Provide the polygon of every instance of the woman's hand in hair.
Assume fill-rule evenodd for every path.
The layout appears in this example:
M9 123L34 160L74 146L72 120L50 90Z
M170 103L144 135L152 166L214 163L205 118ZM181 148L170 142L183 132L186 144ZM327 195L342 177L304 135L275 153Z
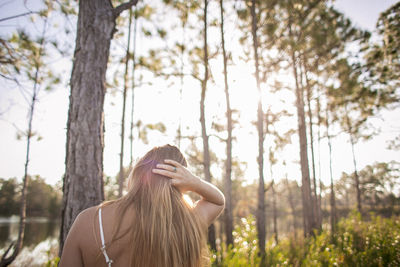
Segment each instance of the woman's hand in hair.
M157 164L157 169L153 169L153 173L159 174L167 177L171 179L172 185L179 189L183 193L187 191L194 191L198 187L201 180L190 172L189 170L179 163L173 160L166 159L164 164Z
M221 191L215 186L195 176L183 166L177 162L172 160L165 160L165 164L157 164L157 169L153 169L154 173L162 175L172 179L171 183L181 191L181 192L190 191L197 193L202 197L199 201L197 201L193 209L207 225L210 225L220 214L223 211L225 203L225 198Z

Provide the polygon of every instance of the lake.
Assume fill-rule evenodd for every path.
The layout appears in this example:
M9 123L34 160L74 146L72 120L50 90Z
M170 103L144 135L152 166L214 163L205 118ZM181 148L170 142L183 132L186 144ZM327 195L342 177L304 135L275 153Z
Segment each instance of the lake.
M50 220L46 218L27 218L27 219L23 244L23 249L11 266L40 266L56 255L57 257L58 249L58 241L60 226L60 220ZM5 250L13 240L17 240L19 224L19 216L13 216L8 218L0 217L0 257L4 252Z

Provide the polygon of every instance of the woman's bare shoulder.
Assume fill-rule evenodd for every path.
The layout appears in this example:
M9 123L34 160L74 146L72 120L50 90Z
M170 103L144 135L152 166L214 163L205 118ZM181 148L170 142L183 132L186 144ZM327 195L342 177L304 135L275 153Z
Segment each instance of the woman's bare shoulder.
M84 224L88 221L92 221L96 215L99 208L99 206L95 206L88 208L84 210L79 213L75 220L75 223L82 224L82 223Z
M95 218L96 220L97 212L99 207L98 206L94 206L86 209L80 212L76 218L72 226L71 230L74 230L76 233L79 238L87 235L80 235L83 234L88 233L88 231L93 231L93 226Z

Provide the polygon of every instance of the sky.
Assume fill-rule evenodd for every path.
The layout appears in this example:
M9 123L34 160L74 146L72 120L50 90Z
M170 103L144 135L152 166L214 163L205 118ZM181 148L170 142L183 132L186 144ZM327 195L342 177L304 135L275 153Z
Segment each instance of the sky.
M50 92L41 91L33 123L35 131L42 137L41 141L32 141L29 169L31 175L40 175L49 183L54 184L60 181L65 169L65 146L69 88L65 85ZM136 91L135 116L152 123L163 121L169 130L164 134L150 133L151 144L144 144L138 141L134 142L135 156L139 156L153 146L168 143L174 143L176 129L180 119L185 132L185 127L197 129L199 127L197 101L199 90L195 89L184 91L181 100L177 90L166 90L149 85ZM25 140L17 140L17 129L26 129L28 105L24 98L28 94L0 79L0 178L23 177L26 146ZM361 143L356 146L359 168L377 161L389 161L399 159L400 153L386 150L386 141L398 136L400 131L400 113L386 111L382 117L373 119L374 125L382 128L382 133L367 143ZM115 176L119 168L120 94L111 94L106 96L105 107L105 119L106 125L104 159L104 171L106 175ZM244 64L240 64L230 71L235 80L231 87L232 93L232 105L242 110L241 119L247 121L256 119L256 110L249 107L255 107L257 102L257 94L252 76L252 69ZM397 2L392 0L341 0L335 2L335 6L346 15L358 26L373 31L380 12ZM248 162L247 174L249 181L257 177L256 165L257 145L256 128L249 124L237 131L238 141L234 146L234 154L240 156L240 160ZM334 179L339 178L342 171L351 172L353 168L350 147L346 135L340 135L333 142L334 170ZM20 13L24 9L20 1L0 1L0 18ZM206 107L210 107L210 113L224 113L223 96L221 92L207 97ZM287 172L292 179L298 179L299 167L297 163L292 162L288 170L277 170L279 176L283 176ZM64 68L68 81L71 63L67 60L55 60L50 63L59 68ZM0 22L0 32L5 33L21 22L17 21ZM224 146L211 137L210 141L212 148L223 153ZM296 158L298 154L297 149L287 149L281 156ZM321 172L327 172L328 167L326 157L321 167ZM141 41L143 37L138 36L138 49L144 49ZM187 81L186 86L190 88L199 86ZM244 96L241 89L251 87ZM129 152L129 143L125 143L126 151ZM213 118L209 117L207 122L209 126ZM213 170L217 175L222 170ZM171 105L172 101L178 101L176 105ZM154 112L155 105L160 112ZM125 156L125 163L130 161Z

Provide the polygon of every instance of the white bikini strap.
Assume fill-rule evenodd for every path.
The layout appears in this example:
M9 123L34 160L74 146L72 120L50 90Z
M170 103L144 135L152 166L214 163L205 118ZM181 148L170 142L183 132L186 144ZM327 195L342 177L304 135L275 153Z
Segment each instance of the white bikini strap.
M105 258L106 262L108 265L108 267L111 267L112 262L113 262L108 256L106 252L106 248L105 244L103 228L102 223L101 208L99 208L99 223L100 233L101 241L102 245L101 250Z

